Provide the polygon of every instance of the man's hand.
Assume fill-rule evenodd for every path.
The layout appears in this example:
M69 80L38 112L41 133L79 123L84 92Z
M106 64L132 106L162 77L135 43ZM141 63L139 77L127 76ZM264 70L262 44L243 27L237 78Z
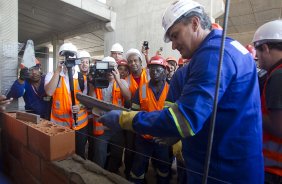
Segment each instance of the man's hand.
M107 127L111 129L113 131L118 131L122 130L121 126L120 125L119 118L120 120L120 115L122 111L118 110L113 110L105 114L99 118L98 117L97 121L102 123Z
M25 80L29 78L30 78L30 73L27 67L25 67L20 70L20 75L19 79L24 81Z
M164 137L158 138L160 137L155 137L154 136L153 141L158 144L167 146L171 146L177 143L180 139L181 138L175 137Z
M72 106L72 113L78 113L80 110L80 105L76 105Z
M148 56L148 53L149 49L145 49L145 47L143 45L141 51L142 52L144 56Z
M120 74L117 68L115 67L113 71L112 70L112 74L113 74L116 81L119 81L120 79Z
M10 104L13 99L14 98L6 99L6 96L2 95L0 95L0 112L6 111L5 110L6 106Z

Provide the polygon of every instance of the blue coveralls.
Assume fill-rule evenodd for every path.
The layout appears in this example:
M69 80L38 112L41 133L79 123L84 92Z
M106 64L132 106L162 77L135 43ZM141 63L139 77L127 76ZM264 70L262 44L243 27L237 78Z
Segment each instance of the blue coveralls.
M208 183L223 183L222 181L233 183L263 183L264 178L263 167L262 142L262 122L260 108L260 99L256 68L256 66L251 56L243 46L230 38L226 38L219 94L218 105L215 128ZM133 129L140 134L149 134L155 136L172 136L184 137L182 141L183 149L183 155L187 169L187 177L188 183L201 183L207 149L208 135L214 97L222 31L217 30L213 30L205 39L194 53L188 66L184 66L182 70L176 72L172 79L169 93L167 98L177 104L178 116L174 116L171 112L171 108L149 113L145 112L141 112L136 115L133 120ZM188 130L184 130L186 126Z
M50 118L50 114L51 102L49 101L45 101L48 99L44 98L47 96L45 92L44 86L44 82L45 76L42 76L40 86L38 90L37 90L31 86L30 82L26 81L25 80L23 84L20 84L17 79L12 86L10 91L7 96L9 98L19 98L23 96L25 103L25 109L30 113L32 113L37 114L41 116L41 118L49 119Z

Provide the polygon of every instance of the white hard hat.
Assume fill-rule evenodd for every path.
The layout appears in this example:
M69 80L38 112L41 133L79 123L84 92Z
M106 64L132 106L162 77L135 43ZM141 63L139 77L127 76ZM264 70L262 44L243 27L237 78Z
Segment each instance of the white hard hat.
M281 20L277 20L266 23L259 27L255 33L252 42L253 42L255 47L265 43L272 42L282 42L282 20L280 19Z
M192 12L191 10L201 13L202 13L203 6L200 4L194 1L190 0L178 0L180 1L176 1L169 6L165 11L163 15L162 22L162 26L165 32L164 37L164 42L168 43L170 41L167 34L168 29L175 23L175 21L179 19L182 15ZM197 9L194 9L198 7L202 7Z
M132 48L128 50L126 54L126 60L128 60L128 57L132 54L133 54L137 55L140 59L141 60L142 60L142 56L139 50L135 49L136 48Z
M59 50L59 55L62 55L60 56L64 55L64 52L68 52L73 53L76 57L77 53L77 49L76 46L71 43L65 43L62 45L61 46Z
M110 67L111 66L115 66L113 67L117 66L117 64L114 58L109 56L105 57L102 59L102 62L109 62Z
M77 57L78 58L90 58L91 57L89 53L86 51L79 51Z
M116 43L112 45L111 52L119 52L123 53L124 51L122 46L120 45L122 44Z

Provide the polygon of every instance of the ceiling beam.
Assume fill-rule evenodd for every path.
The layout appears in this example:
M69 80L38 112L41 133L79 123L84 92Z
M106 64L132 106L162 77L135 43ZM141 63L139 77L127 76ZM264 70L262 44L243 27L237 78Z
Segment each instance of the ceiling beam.
M34 41L36 45L41 45L47 43L48 43L54 39L54 38L58 40L63 40L67 39L84 34L90 33L93 32L104 29L105 27L105 23L100 21L101 22L93 22L87 23L83 25L80 25L75 28L74 28L67 32L59 33L56 35L49 35L41 39L36 40Z

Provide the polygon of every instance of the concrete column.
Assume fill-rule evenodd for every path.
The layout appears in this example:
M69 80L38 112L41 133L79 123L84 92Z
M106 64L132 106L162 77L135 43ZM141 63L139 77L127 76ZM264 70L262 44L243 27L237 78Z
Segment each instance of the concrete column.
M57 38L53 38L52 42L53 48L53 71L56 69L57 63L59 60L59 54L58 54L60 46L65 42L62 40L58 40Z
M18 0L11 0L7 1L1 1L0 6L0 28L1 26L0 33L0 65L1 63L0 72L0 87L1 93L7 93L9 89L17 77L18 59Z

